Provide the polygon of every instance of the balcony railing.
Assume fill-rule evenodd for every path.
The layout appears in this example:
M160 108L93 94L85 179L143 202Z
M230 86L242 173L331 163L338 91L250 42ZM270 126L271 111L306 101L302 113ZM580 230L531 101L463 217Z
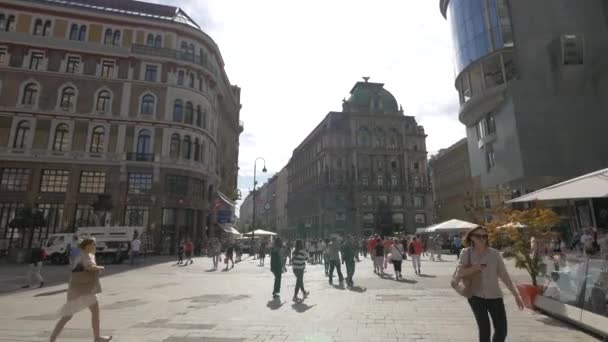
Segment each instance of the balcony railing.
M210 64L208 59L196 54L167 48L160 48L154 47L138 44L132 44L131 49L133 53L142 54L159 57L169 58L171 59L193 63L202 66L212 73L214 76L218 77L218 71L214 66Z
M146 153L128 152L126 156L127 160L131 161L152 162L154 161L154 154L150 153Z

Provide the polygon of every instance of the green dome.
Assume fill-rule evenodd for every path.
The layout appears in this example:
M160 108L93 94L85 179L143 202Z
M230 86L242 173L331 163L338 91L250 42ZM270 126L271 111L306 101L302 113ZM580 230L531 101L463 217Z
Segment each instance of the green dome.
M397 102L393 95L390 92L383 88L383 84L379 83L363 82L358 82L351 91L351 95L347 102L351 111L356 112L383 113L396 113L399 111Z

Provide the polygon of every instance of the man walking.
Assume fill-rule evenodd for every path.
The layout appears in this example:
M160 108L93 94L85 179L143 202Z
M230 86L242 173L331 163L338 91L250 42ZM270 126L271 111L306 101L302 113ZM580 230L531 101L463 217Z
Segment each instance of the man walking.
M274 241L274 243L270 254L271 258L271 262L270 269L274 276L273 298L279 298L280 296L281 280L284 266L283 262L284 262L282 250L283 246L282 241L278 236Z
M46 257L44 250L41 248L31 248L30 262L28 268L27 279L28 277L28 284L21 287L24 288L29 288L37 285L41 289L44 285L44 280L41 274L42 265L43 261Z
M454 237L453 243L455 251L457 255L457 259L459 260L461 251L462 249L462 241L459 234Z
M186 256L186 260L185 265L188 265L193 263L192 256L194 246L193 245L192 241L189 239L188 238L186 242L184 245L184 251Z
M356 247L354 238L351 236L349 236L344 244L342 248L342 263L345 264L347 276L346 279L347 286L350 288L354 286L353 278L355 270L355 258L357 253L357 249Z
M421 261L420 259L422 251L422 245L418 238L414 236L408 247L408 255L409 253L412 260L412 263L416 274L420 275L421 273L420 269L421 267Z
M141 241L140 241L138 236L136 234L131 242L130 257L130 265L134 265L139 257L141 245Z
M343 275L341 271L341 267L339 249L337 238L333 237L329 245L329 255L330 263L329 280L329 284L333 284L333 275L334 269L336 269L339 279L340 284L342 284L344 280Z

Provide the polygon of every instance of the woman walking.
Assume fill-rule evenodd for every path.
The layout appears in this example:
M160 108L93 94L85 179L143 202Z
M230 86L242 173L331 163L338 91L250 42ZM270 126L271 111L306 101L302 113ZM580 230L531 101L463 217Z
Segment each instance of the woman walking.
M101 292L101 286L99 280L99 273L104 270L104 266L97 266L95 259L95 240L91 238L85 238L79 245L82 251L78 259L72 269L72 273L69 282L67 296L67 303L60 309L59 313L61 317L57 323L50 337L50 342L55 342L64 327L74 314L87 308L91 311L92 317L92 328L95 342L105 342L110 341L112 337L104 337L100 336L100 312L97 294Z
M390 248L391 260L394 268L395 274L395 279L397 280L402 279L402 263L405 256L405 252L400 242L399 241L395 241Z
M383 263L384 265L384 258L385 254L384 247L382 240L378 237L375 244L374 251L374 272L379 275L384 274Z
M299 290L302 290L304 300L310 293L304 289L303 277L306 264L306 261L308 257L307 252L304 248L303 240L297 240L295 244L295 249L293 254L292 267L294 274L296 277L296 283L293 300L295 302L301 301L298 296Z
M284 261L282 249L283 248L281 239L277 237L274 241L270 254L271 258L271 271L274 275L274 279L273 298L280 298L281 281L283 270L284 265Z
M512 293L520 310L523 310L523 303L507 271L502 257L498 251L489 246L487 231L482 226L469 231L466 235L464 243L468 248L463 251L460 257L457 273L459 279L465 277L473 277L470 290L471 296L468 300L478 326L480 342L505 342L507 335L507 319L503 299L503 294L498 282L499 278ZM494 327L494 335L491 340L490 316Z
M408 246L408 254L410 255L415 273L419 275L421 274L421 255L423 252L423 246L419 239L415 236L414 236Z

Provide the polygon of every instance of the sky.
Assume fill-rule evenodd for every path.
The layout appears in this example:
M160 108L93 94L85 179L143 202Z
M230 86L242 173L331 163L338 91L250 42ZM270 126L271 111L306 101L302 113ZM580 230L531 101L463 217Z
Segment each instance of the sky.
M351 87L365 76L369 76L371 82L383 83L403 107L406 115L415 116L418 123L426 128L429 156L465 137L465 128L458 120L458 95L454 88L453 58L449 25L439 12L439 0L241 0L155 0L160 3L173 5L183 8L219 46L230 82L242 88L241 97L242 109L240 114L246 128L240 138L239 167L239 186L244 198L253 186L253 163L258 156L266 159L267 174L259 174L263 164L258 161L258 178L259 184L282 169L288 163L293 151L330 111L341 111L342 98L348 98Z

